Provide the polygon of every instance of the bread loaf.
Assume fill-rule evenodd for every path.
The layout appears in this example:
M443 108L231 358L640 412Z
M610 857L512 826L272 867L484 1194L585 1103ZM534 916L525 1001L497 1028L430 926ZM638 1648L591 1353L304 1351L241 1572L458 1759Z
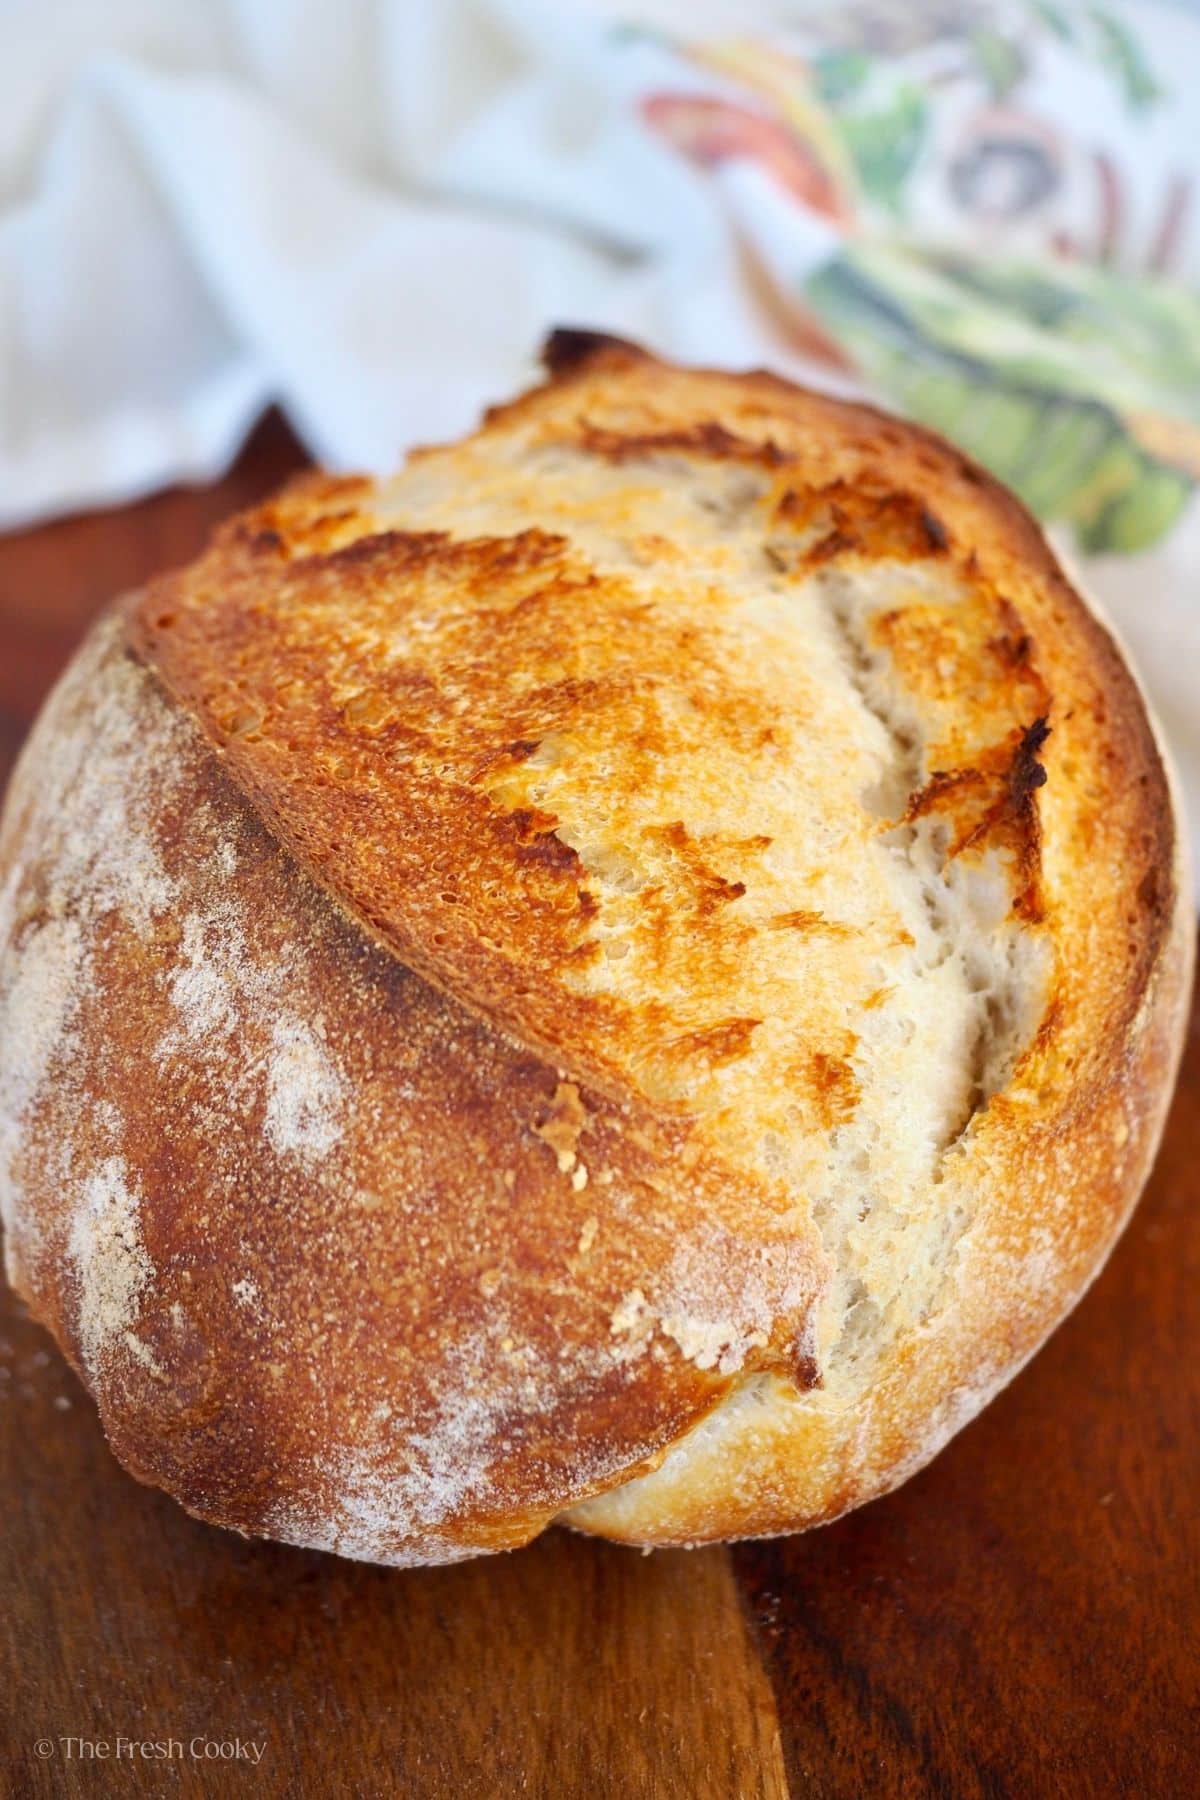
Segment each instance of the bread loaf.
M199 562L124 600L98 624L43 713L15 777L0 835L0 1167L10 1276L89 1386L121 1463L216 1524L389 1563L426 1563L519 1545L555 1520L627 1542L673 1544L801 1529L873 1497L914 1471L1016 1371L1086 1288L1122 1226L1154 1155L1180 1043L1191 937L1179 831L1160 749L1129 669L1016 500L950 447L917 427L771 379L680 370L616 341L565 332L550 341L548 379L456 446L417 452L389 482L308 477L222 530Z

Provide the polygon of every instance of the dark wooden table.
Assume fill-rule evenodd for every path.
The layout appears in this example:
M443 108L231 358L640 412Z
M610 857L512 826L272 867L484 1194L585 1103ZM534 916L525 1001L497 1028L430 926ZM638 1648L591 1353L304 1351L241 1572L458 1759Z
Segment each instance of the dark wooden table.
M1152 1187L1100 1282L1029 1370L924 1473L893 1496L811 1536L737 1548L643 1556L555 1532L520 1554L443 1570L395 1573L236 1539L200 1525L123 1475L106 1452L93 1410L46 1337L6 1298L0 1323L0 1611L2 1626L0 1794L23 1795L236 1793L270 1796L748 1796L893 1797L1190 1797L1200 1789L1200 1018L1195 1014L1183 1081ZM225 482L0 540L0 783L42 696L90 616L113 593L194 552L214 521L274 485L301 460L284 426L268 419ZM130 1757L118 1739L180 1746L162 1761ZM259 1760L225 1760L238 1742L262 1748Z

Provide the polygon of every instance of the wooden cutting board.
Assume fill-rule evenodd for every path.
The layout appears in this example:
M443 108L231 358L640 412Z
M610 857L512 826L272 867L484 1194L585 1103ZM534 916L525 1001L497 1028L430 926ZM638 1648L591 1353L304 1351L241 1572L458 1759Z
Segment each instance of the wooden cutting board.
M947 1800L1186 1796L1200 1793L1200 1013L1166 1142L1151 1188L1098 1286L1025 1374L925 1472L893 1496L810 1536L736 1548L640 1555L555 1531L524 1552L448 1569L397 1573L242 1540L202 1526L121 1473L106 1450L91 1406L48 1339L7 1296L0 1312L0 1795L423 1796L836 1797L947 1796ZM191 556L214 521L272 487L302 459L283 425L269 420L221 484L0 540L0 782L48 685L96 608L155 569Z

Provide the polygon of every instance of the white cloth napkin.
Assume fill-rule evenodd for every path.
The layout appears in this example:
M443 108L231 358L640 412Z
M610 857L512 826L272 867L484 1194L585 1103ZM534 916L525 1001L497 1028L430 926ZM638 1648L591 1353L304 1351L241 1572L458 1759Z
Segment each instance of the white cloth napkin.
M1040 256L1071 236L1077 261L1138 275L1168 252L1176 281L1195 287L1200 260L1200 144L1190 99L1200 81L1200 29L1186 13L1147 3L1083 7L1066 0L951 0L924 10L905 0L839 0L784 8L792 32L765 61L762 48L689 44L705 27L706 5L654 5L655 31L620 25L614 10L538 0L0 0L0 527L129 497L171 481L215 477L266 403L278 402L316 457L333 466L388 470L409 445L455 434L529 375L538 340L556 322L616 329L674 357L733 367L768 363L806 379L868 387L920 413L868 331L838 368L815 362L792 303L810 323L829 259L898 291L925 323L947 308L918 240L923 231L938 252ZM1200 819L1200 511L1189 498L1171 528L1149 541L1133 508L1135 553L1116 553L1123 526L1093 522L1085 573L1129 643L1170 735ZM1099 369L1140 444L1161 441L1171 374L1148 387L1140 368ZM1185 368L1170 470L1199 464L1200 380ZM1038 363L1045 347L1025 318L1010 332L991 313L985 350ZM1101 351L1096 334L1051 371L1081 407ZM1096 182L1103 202L1102 244L1087 237ZM1035 191L1049 169L1060 187L1050 212ZM1124 172L1108 153L1116 136L1129 152ZM835 144L824 107L848 122ZM959 341L937 352L966 367ZM912 152L906 106L924 137Z

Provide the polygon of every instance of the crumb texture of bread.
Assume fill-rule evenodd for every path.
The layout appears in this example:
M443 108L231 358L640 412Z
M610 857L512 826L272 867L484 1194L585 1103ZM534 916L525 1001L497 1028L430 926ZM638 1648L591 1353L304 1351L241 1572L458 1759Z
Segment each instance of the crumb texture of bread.
M904 1479L1009 1378L1089 1283L1136 1197L1158 1138L1181 1033L1190 933L1168 778L1135 682L1018 504L948 446L911 426L774 380L674 369L610 339L558 340L550 379L454 446L418 452L390 482L309 477L220 532L204 558L135 596L97 630L37 727L0 835L0 1165L12 1272L89 1382L121 1460L218 1523L384 1561L432 1561L523 1542L553 1518L633 1542L681 1542L793 1529L828 1518Z

